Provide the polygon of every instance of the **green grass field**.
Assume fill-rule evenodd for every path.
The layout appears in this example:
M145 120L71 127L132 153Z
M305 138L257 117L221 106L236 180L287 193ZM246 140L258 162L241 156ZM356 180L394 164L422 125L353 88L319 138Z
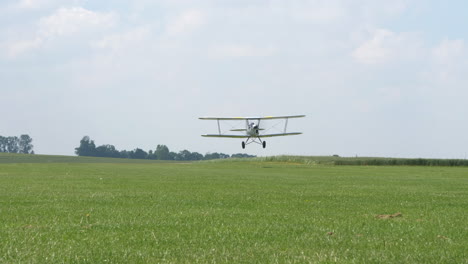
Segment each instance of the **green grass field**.
M161 163L145 161L65 157L9 155L1 154L0 159L0 263L468 263L468 169L462 167L373 166L334 166L260 160L183 163ZM399 217L390 218L394 213L402 213Z

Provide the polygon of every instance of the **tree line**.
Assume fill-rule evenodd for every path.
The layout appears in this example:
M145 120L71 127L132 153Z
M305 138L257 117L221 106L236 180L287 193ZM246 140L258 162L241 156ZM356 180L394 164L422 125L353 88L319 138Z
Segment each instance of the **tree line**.
M25 134L24 135L20 135L20 137L14 136L7 136L9 137L0 136L0 152L7 153L15 153L30 154L34 154L32 142L32 138L29 135Z
M80 142L80 146L75 149L75 153L79 156L108 157L117 158L140 159L165 160L186 161L206 160L228 158L248 158L256 156L240 153L231 155L222 153L208 153L204 155L197 152L191 152L187 150L183 150L177 153L170 151L166 145L158 145L154 150L150 150L147 152L139 148L130 151L124 150L119 151L112 145L107 144L98 146L91 140L89 136L84 136Z

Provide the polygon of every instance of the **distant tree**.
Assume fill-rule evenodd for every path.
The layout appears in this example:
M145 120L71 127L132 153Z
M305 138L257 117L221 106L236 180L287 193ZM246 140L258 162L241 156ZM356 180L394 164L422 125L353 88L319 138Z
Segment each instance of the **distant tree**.
M219 159L220 157L219 153L215 152L216 153L209 153L205 154L204 159L207 160L215 159Z
M19 138L15 136L6 137L0 136L0 152L13 153L34 154L32 142L32 138L28 135L24 134L19 137Z
M251 158L256 157L255 155L251 155L243 153L236 153L238 154L233 154L232 153L231 158Z
M150 150L147 152L139 148L129 151L125 150L119 151L112 145L103 145L96 147L94 141L88 136L84 136L80 142L80 146L75 149L75 153L80 156L112 157L115 158L144 159L171 160L191 161L207 159L219 159L230 158L229 154L219 153L207 153L205 156L197 152L191 152L187 150L183 150L177 153L169 151L169 148L165 145L157 145L156 150ZM0 136L0 151L8 151L11 149L15 150L15 145L10 142L12 138L5 138ZM30 149L26 146L30 145L32 150L31 140L28 135L22 135L19 140L23 143L17 146L21 146L21 150L25 151ZM234 154L233 157L255 157L245 154Z
M156 158L156 157L155 153L151 150L149 150L148 154L147 159L150 159L155 160Z
M19 153L28 154L32 154L33 152L32 138L29 135L25 134L20 136L18 144L19 146Z
M201 154L197 152L193 152L192 151L190 160L203 160L204 158L205 157Z
M175 160L179 160L184 161L189 159L191 153L187 150L183 150L181 151L175 155Z
M147 153L143 150L138 148L134 150L132 155L131 158L136 159L147 159L148 153Z
M32 142L32 138L28 135L22 135L18 138L19 137L6 137L0 136L0 152L14 153L33 154L34 154Z
M7 152L7 144L6 146L7 139L6 137L0 136L0 152L2 153Z
M205 160L218 159L222 159L229 158L231 157L227 154L221 153L214 152L216 153L209 153L205 154L204 158Z
M96 147L94 141L89 138L89 136L84 136L80 142L80 146L77 148L75 148L75 153L79 156L96 156Z
M175 155L174 160L190 161L195 160L203 160L204 156L201 154L197 152L191 152L187 150L183 150L176 154Z
M117 151L113 145L102 145L98 147L97 146L95 153L97 157L111 157L116 158L120 157L120 155L119 151Z
M130 158L130 153L128 151L124 150L123 150L119 152L119 157L122 158Z
M156 155L156 159L159 160L171 160L172 156L171 158L170 152L167 146L165 145L157 145L157 147L154 153Z
M13 137L7 137L7 152L12 153L19 153L19 148L20 150L19 143L19 138L15 136Z
M224 159L229 158L230 158L230 155L229 154L221 153L220 154L220 158Z
M168 160L175 160L176 154L175 152L170 151L169 154Z

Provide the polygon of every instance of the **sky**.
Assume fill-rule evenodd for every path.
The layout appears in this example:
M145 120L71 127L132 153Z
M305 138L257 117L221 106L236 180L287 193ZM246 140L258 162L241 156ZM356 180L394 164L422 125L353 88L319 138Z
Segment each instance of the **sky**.
M466 17L467 1L396 0L392 1L370 0L138 0L131 1L115 0L92 1L79 0L1 0L0 5L0 136L31 135L36 154L72 155L83 136L89 136L97 145L110 144L121 150L143 149L154 150L158 144L167 145L171 151L177 152L185 149L202 153L246 153L260 156L281 155L320 155L443 158L467 158L468 150L468 21ZM305 114L306 118L290 120L288 127L290 132L301 131L303 135L287 137L268 138L266 150L257 145L250 145L243 151L240 139L202 138L201 134L217 132L216 122L199 120L200 116L260 116Z

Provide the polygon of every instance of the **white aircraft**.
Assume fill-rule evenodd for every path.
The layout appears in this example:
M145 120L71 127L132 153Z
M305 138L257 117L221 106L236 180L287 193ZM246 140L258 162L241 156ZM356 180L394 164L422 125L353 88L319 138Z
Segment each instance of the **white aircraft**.
M293 118L301 118L306 116L304 115L293 115L291 116L276 116L254 117L201 117L198 119L205 120L216 120L218 127L218 134L206 134L201 136L206 137L236 138L246 138L246 142L242 141L242 148L244 149L247 144L256 143L262 145L264 149L266 146L266 142L260 138L270 137L283 136L299 135L303 133L299 132L287 132L288 119ZM220 122L224 120L233 121L245 120L245 128L232 128L228 131L236 132L240 132L243 134L223 134L221 129ZM279 124L274 125L269 128L267 128L260 126L261 120L276 120L280 119L284 120L284 126L279 133L265 133L274 128ZM266 122L262 122L262 124Z

